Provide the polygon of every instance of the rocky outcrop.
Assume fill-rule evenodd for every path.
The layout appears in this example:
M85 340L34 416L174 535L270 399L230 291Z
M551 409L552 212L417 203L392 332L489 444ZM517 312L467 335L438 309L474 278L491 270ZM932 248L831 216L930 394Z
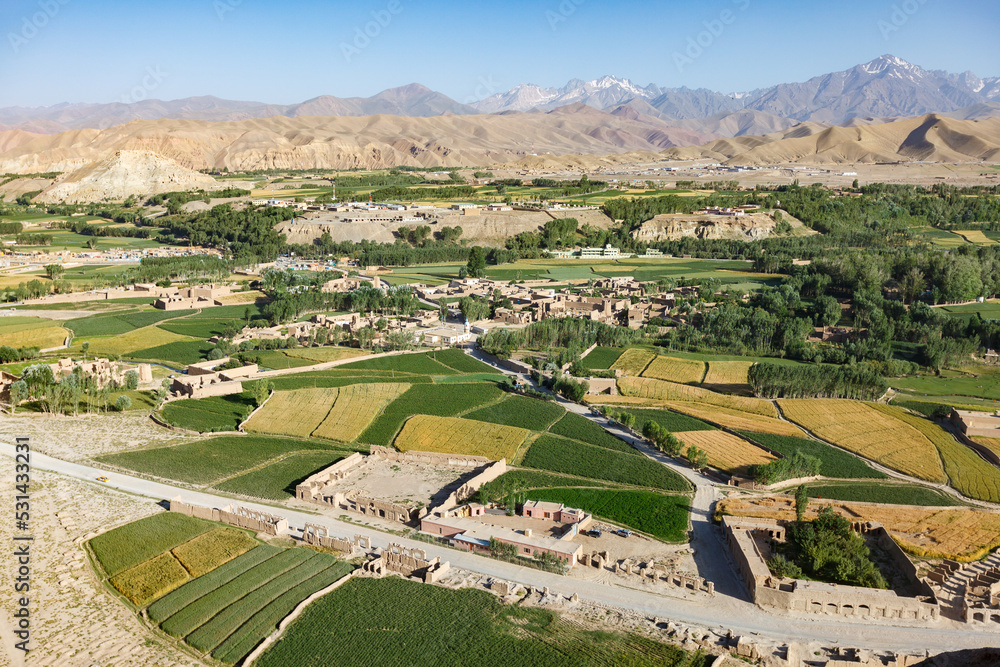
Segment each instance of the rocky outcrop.
M772 235L777 224L771 214L759 213L739 217L708 215L685 215L669 214L659 215L648 221L632 232L632 237L639 241L652 242L677 240L687 237L693 237L701 239L729 239L750 241L767 238Z

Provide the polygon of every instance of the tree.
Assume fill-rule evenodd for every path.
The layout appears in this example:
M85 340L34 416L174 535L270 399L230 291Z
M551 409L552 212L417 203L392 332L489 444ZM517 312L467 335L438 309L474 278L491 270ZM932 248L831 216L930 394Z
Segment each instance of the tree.
M122 412L129 409L132 405L132 400L126 395L120 395L116 400L114 404L115 411Z
M808 506L809 499L806 485L803 484L798 486L795 492L795 505L797 521L802 522L804 519Z
M262 379L249 382L244 385L245 391L249 392L257 407L261 406L267 400L274 388L273 381Z
M49 264L45 266L45 273L50 279L54 281L60 278L64 273L64 266L57 264Z
M486 254L484 249L478 245L471 248L466 268L468 275L474 278L480 278L485 275L486 263Z
M139 373L135 370L128 370L125 375L125 385L128 390L133 391L138 389L139 383Z
M10 387L11 405L11 412L13 413L18 405L29 397L29 391L27 383L23 379L13 382Z
M90 342L88 341L84 341L86 342L83 342L81 347L83 355L84 355L84 361L86 361L88 352L90 348Z

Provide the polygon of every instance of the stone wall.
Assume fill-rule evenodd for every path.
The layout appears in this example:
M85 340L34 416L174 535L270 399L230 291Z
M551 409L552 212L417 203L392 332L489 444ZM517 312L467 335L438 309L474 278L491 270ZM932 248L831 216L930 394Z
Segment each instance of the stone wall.
M391 542L378 558L364 564L363 569L366 573L376 576L383 576L389 571L400 573L406 577L418 577L425 583L435 583L450 570L450 561L441 562L439 557L428 559L425 551L421 549L408 549L397 544Z
M296 487L296 496L299 500L321 502L316 497L329 483L343 479L349 474L350 470L364 462L365 458L361 453L354 453L331 466L316 473L305 480Z
M416 451L401 452L385 447L372 445L370 449L371 455L382 460L398 463L413 463L435 465L445 467L474 469L493 462L488 458L481 456L450 454Z
M662 581L672 586L684 589L704 592L714 596L715 592L714 583L698 576L688 575L667 569L665 565L654 563L636 563L629 559L624 559L617 562L613 568L616 573L630 575L635 575L655 581Z
M939 616L939 606L934 596L903 597L892 591L780 578L772 576L757 544L757 538L784 539L784 526L778 522L758 519L746 520L727 516L722 519L722 528L734 562L746 585L754 602L760 606L788 612L829 614L848 617L852 616L923 621L936 620ZM865 525L867 531L876 533L883 526L872 522Z
M483 485L496 479L507 471L506 461L502 460L486 465L473 477L462 484L460 488L453 492L443 501L438 505L427 510L427 514L435 512L444 512L458 506L474 495Z
M178 497L170 501L170 510L197 518L225 523L274 536L288 530L288 522L285 518L239 506L235 507L228 505L223 508L206 508L185 503Z

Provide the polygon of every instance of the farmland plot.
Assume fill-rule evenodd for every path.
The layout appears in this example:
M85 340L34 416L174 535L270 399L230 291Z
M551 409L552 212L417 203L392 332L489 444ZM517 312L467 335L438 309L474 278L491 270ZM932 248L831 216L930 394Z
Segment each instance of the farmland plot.
M782 399L778 401L786 417L820 437L859 455L909 475L932 482L945 483L947 479L935 446L916 428L865 403L843 399Z
M708 369L702 384L703 388L725 393L736 393L749 395L750 389L748 378L748 372L753 363L748 361L708 361Z
M110 578L110 583L134 604L140 607L180 586L188 580L188 573L178 560L170 553L163 553Z
M422 451L483 456L493 460L512 460L530 432L525 429L464 419L423 415L416 415L407 421L394 443L400 451Z
M649 378L622 377L618 381L618 387L624 396L669 401L695 402L771 417L777 417L777 411L772 403L761 399L720 394L702 388Z
M163 512L125 525L92 538L89 543L90 547L105 573L112 576L146 561L212 528L211 523L176 513Z
M664 380L684 384L700 384L705 374L705 363L700 361L680 359L664 356L656 356L642 372L640 376Z
M639 377L649 364L656 358L656 354L652 351L632 348L625 351L611 366L611 370L620 370L623 376Z
M171 553L184 567L192 577L199 577L229 561L256 547L259 543L244 531L232 528L218 527L200 535L174 548Z
M743 439L724 431L712 430L714 431L689 431L677 433L677 437L683 442L686 447L694 446L706 452L708 464L712 466L730 473L745 473L748 466L766 464L776 459L773 455Z
M345 442L351 442L357 439L373 420L392 402L408 390L411 385L396 383L382 383L378 384L358 384L326 390L335 400L326 417L315 429L312 434L317 437Z
M265 405L250 418L245 425L246 431L306 438L323 422L334 403L337 389L319 388L276 392L269 398Z

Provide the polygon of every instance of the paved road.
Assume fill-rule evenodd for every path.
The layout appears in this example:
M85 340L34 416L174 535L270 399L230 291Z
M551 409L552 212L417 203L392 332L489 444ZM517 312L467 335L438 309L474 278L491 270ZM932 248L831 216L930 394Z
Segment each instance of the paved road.
M881 627L870 624L853 624L823 619L811 620L778 617L767 614L749 603L719 594L707 605L705 597L689 600L556 575L418 541L410 540L336 520L327 516L226 498L176 487L33 453L30 458L33 467L87 480L103 475L109 478L106 486L157 500L166 500L180 496L185 502L206 507L220 507L236 502L247 507L287 517L292 528L300 531L305 522L325 525L334 535L349 536L359 534L370 538L374 546L384 548L392 541L410 548L423 548L431 557L438 556L463 569L540 588L548 587L550 592L569 596L576 592L583 600L722 631L730 630L739 635L757 634L777 642L814 642L839 643L850 647L902 651L925 649L935 652L999 645L1000 634L971 629L964 625L948 622L931 627ZM0 442L0 454L13 458L14 447Z

